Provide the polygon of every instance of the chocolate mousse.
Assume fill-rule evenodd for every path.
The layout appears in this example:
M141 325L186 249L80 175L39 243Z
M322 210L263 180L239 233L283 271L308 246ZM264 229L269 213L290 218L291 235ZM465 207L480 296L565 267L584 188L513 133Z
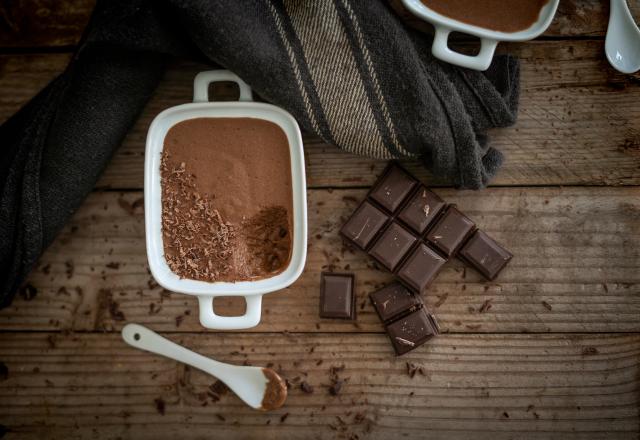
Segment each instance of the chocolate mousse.
M424 5L438 13L465 23L501 32L517 32L528 28L538 20L542 8L547 4L548 0L476 0L472 1L466 0L420 0Z
M162 211L162 227L165 258L171 270L182 278L212 282L221 281L231 282L264 279L282 272L287 266L291 257L293 224L292 215L292 185L289 147L286 135L279 126L266 120L251 118L195 118L174 125L165 137L161 163Z

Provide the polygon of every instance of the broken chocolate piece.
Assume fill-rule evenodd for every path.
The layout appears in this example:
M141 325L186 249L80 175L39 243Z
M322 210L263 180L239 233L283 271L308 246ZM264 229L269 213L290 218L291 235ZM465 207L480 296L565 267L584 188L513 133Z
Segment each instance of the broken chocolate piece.
M459 255L462 258L475 268L487 279L493 280L511 259L513 255L485 233L479 230L474 233L474 234L460 250Z
M363 250L365 250L385 224L388 219L387 215L366 200L354 213L340 231L343 236Z
M438 325L433 317L424 307L388 325L386 329L397 355L402 355L420 346L439 333Z
M355 313L354 274L348 274L330 273L322 272L321 277L320 310L320 317L324 318L345 319L355 319Z
M415 232L420 235L424 233L429 225L442 211L446 204L441 198L421 185L401 211L398 218Z
M392 222L389 226L380 236L369 251L369 254L385 267L389 270L393 272L398 265L418 238L397 223Z
M381 206L390 212L396 211L417 183L417 180L397 165L393 164L387 168L385 172L371 192L369 196Z
M397 319L422 307L422 301L420 297L410 291L400 283L393 283L369 295L375 309L382 322L386 323Z
M446 256L450 257L455 254L465 241L476 229L475 223L463 214L455 207L451 204L425 238Z
M424 243L420 243L399 269L397 274L401 281L419 293L423 293L433 281L445 263L446 260Z

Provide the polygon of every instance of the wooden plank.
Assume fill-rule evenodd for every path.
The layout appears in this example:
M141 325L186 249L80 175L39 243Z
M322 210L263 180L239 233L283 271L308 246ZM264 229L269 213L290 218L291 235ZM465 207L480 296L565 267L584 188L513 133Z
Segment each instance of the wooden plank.
M514 259L495 282L485 282L473 269L467 269L457 260L449 262L425 297L426 304L436 313L443 330L453 332L559 332L640 331L640 206L640 188L511 188L489 189L482 192L437 190L448 202L457 203L475 222L516 254ZM12 307L0 311L0 328L12 330L41 330L52 329L105 330L118 329L126 321L145 323L162 330L201 331L197 316L197 303L193 297L177 294L168 295L152 281L147 268L142 207L130 208L143 194L106 192L91 195L44 256L38 269L33 272L29 282L39 290L34 300L28 301L18 297ZM251 331L349 331L379 332L383 329L367 298L368 294L392 278L385 271L376 269L366 254L345 249L338 235L338 229L364 195L364 190L310 190L309 194L309 250L306 268L301 278L288 289L265 297L262 323ZM358 323L318 319L319 273L329 268L353 271L357 277ZM220 309L229 313L241 313L242 304L221 299ZM491 308L483 314L479 310L485 301L490 301Z
M126 346L116 334L2 333L0 337L0 358L9 370L6 379L0 382L0 423L14 432L6 438L118 438L153 439L160 437L201 438L213 435L236 440L246 438L327 439L332 438L501 439L630 439L640 432L638 407L640 394L640 335L445 335L404 357L395 359L385 335L270 334L254 335L239 334L169 335L175 340L206 355L235 364L272 365L293 383L285 408L266 414L249 409L230 393L213 403L206 393L214 378L169 360ZM345 381L338 396L329 395L330 367L345 366L338 376ZM407 373L407 361L424 369L411 379ZM314 386L313 394L302 392L296 377ZM155 399L164 401L164 416L157 411Z
M640 83L632 76L619 75L611 70L603 59L601 42L577 41L564 45L548 42L513 46L513 50L523 58L522 100L519 120L515 127L492 131L492 145L506 153L506 164L494 180L493 185L633 185L640 182ZM144 143L148 126L155 115L164 109L191 100L192 78L205 66L190 64L180 64L169 71L165 79L115 156L100 182L99 186L115 188L142 188ZM311 136L305 136L308 183L310 187L342 187L370 185L383 166L385 162L347 154ZM0 120L6 119L64 67L69 57L65 55L0 56ZM417 161L406 164L430 184L439 184Z
M95 3L95 0L16 0L0 3L0 48L14 48L71 46L77 44ZM608 3L597 0L563 0L560 4L556 17L544 36L552 38L577 36L602 37L605 33L608 22ZM410 15L402 14L403 18L411 25L428 32L430 26ZM629 0L630 8L636 17L640 16L640 0ZM390 4L398 3L398 0L391 0Z

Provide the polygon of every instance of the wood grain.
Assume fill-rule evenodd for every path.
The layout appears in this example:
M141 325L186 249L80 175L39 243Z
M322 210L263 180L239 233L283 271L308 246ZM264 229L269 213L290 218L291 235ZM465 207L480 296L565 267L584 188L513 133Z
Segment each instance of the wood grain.
M95 0L6 0L0 3L0 48L58 47L76 45L79 41L95 4Z
M272 365L293 383L285 407L270 413L256 412L243 405L235 395L227 394L214 404L205 392L216 379L166 359L127 347L117 334L0 334L0 357L9 373L0 386L0 423L13 432L5 438L133 438L137 439L222 437L233 439L255 438L318 439L340 438L521 439L635 439L639 432L640 360L640 335L443 335L403 358L395 358L385 335L271 334L249 335L244 334L167 335L172 339L206 355L235 364ZM338 396L328 394L329 368L345 365L339 375L345 382ZM411 379L407 373L407 361L424 368ZM301 392L299 383L304 380L314 387L312 395ZM164 401L164 416L157 411L155 399Z
M495 282L486 282L475 272L456 260L449 262L425 297L426 303L436 314L444 331L456 332L557 332L640 331L640 222L640 188L579 188L514 188L490 189L482 192L437 190L447 201L455 203L482 227L515 254L514 259ZM167 293L157 286L148 272L146 257L142 208L130 208L143 194L106 192L92 194L43 257L29 281L39 291L35 299L27 301L19 297L11 307L0 311L0 328L12 330L41 329L108 330L117 329L126 321L140 322L163 330L198 331L197 303L193 297ZM252 331L307 331L380 332L382 328L367 298L368 294L392 278L385 271L377 269L365 254L345 249L338 234L339 228L365 194L364 190L310 190L309 195L309 248L306 268L301 278L288 289L265 297L262 323ZM318 319L319 278L321 270L349 270L357 274L358 323ZM241 313L242 304L221 299L220 309L229 313ZM479 307L488 299L492 307L482 314Z
M8 0L0 4L0 48L53 47L77 45L96 0ZM555 18L550 27L543 35L548 38L580 36L585 37L601 37L605 34L608 22L608 2L597 0L562 0ZM403 14L403 18L411 25L425 31L430 32L429 26L412 16ZM640 0L629 0L630 7L636 18L640 16ZM397 0L390 1L397 4Z
M640 81L635 77L615 74L603 61L601 42L577 41L560 45L549 42L513 45L513 51L523 58L522 96L519 119L515 127L495 130L491 133L492 144L506 154L506 164L493 181L493 185L632 185L640 183L640 103ZM153 117L165 108L190 101L192 80L196 73L208 67L192 64L180 64L171 69L107 169L100 182L101 187L133 189L142 187L144 147L147 129ZM305 136L305 152L309 187L344 187L369 185L384 166L384 162L345 153L311 136ZM58 55L0 56L0 121L8 117L41 88L67 64L68 56ZM440 184L416 161L406 165L430 184Z

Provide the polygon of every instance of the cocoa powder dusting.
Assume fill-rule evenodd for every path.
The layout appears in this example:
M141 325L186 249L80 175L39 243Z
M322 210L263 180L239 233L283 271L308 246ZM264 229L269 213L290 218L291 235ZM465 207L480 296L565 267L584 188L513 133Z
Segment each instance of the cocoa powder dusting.
M289 149L285 133L276 125L264 120L245 118L199 118L181 122L170 129L165 139L161 162L162 224L165 257L171 270L181 277L209 282L222 281L232 282L267 278L283 271L290 261L292 241L292 198Z

